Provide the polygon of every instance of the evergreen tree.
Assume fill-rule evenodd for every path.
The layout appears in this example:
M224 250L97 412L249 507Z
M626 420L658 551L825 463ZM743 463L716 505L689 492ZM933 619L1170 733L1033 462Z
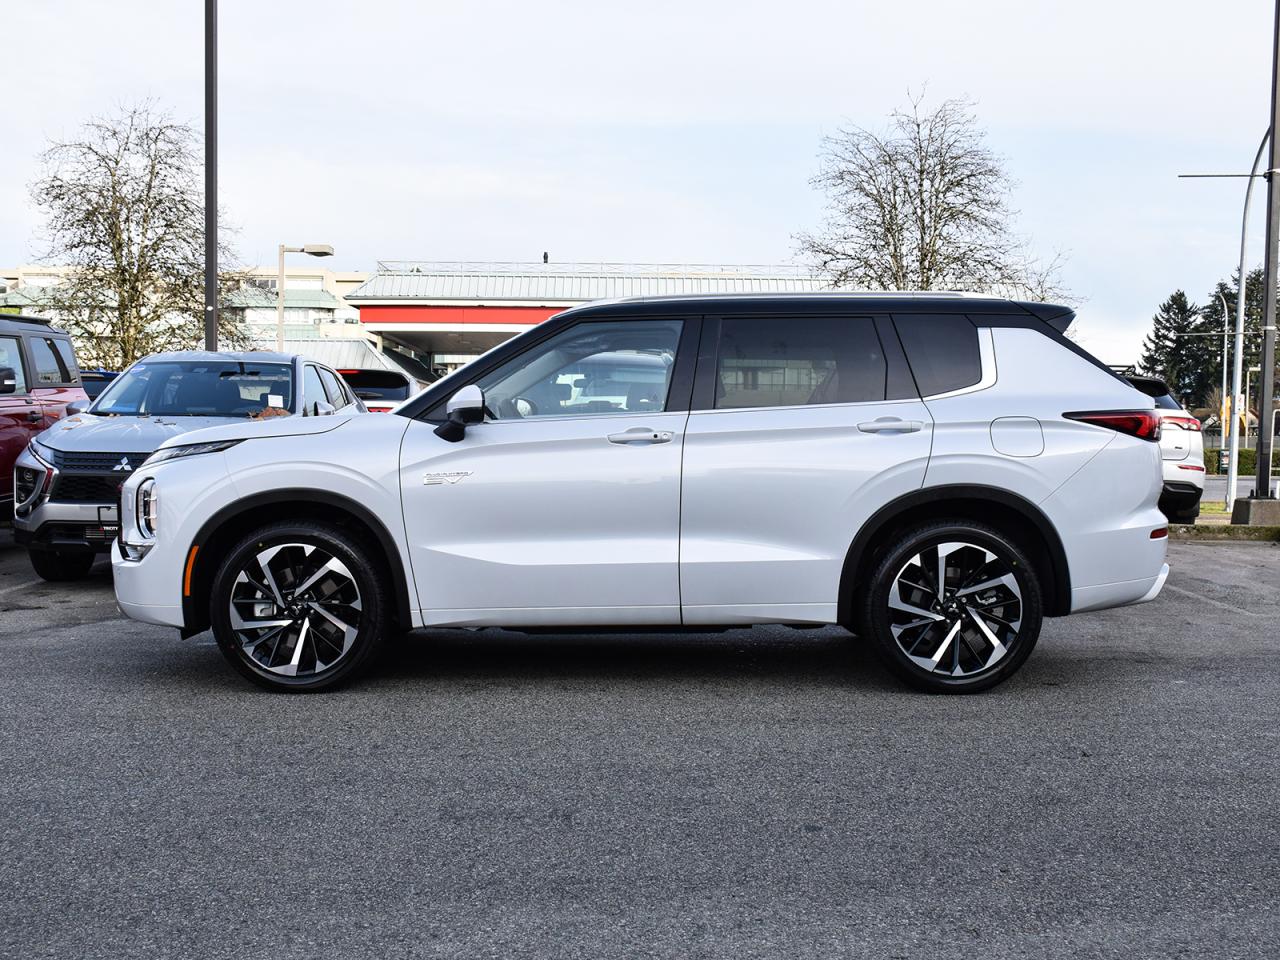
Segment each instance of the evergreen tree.
M1248 273L1245 298L1244 370L1260 364L1262 339L1261 328L1263 320L1264 280L1262 268L1256 268ZM1218 298L1220 293L1227 303L1228 327L1231 337L1231 347L1234 351L1235 313L1239 271L1235 270L1230 280L1220 280L1210 294L1203 309L1205 332L1220 334L1223 322L1222 303ZM1222 336L1196 338L1212 344L1211 356L1205 356L1205 362L1211 373L1210 382L1221 389L1222 357ZM1228 393L1230 389L1231 365L1228 369Z
M1213 387L1212 368L1206 365L1206 355L1212 352L1212 338L1195 335L1210 331L1200 308L1189 301L1182 290L1177 290L1162 303L1153 318L1153 330L1144 341L1140 367L1144 373L1162 378L1169 386L1172 394L1185 406L1198 405Z

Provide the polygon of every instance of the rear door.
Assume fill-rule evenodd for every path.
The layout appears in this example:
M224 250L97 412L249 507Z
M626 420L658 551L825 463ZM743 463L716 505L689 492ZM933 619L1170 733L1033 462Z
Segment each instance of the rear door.
M0 334L0 367L11 367L16 373L15 391L8 393L0 393L0 502L7 503L13 494L13 465L32 437L42 429L44 416L42 408L30 395L29 382L19 336Z
M78 369L69 341L64 337L33 333L26 337L33 368L32 396L42 409L43 417L42 427L46 427L65 416L66 405L71 402L86 399L78 379Z
M922 486L929 455L932 420L916 392L895 334L885 318L850 315L730 316L704 322L694 401L686 433L682 486L680 575L683 619L689 625L760 621L834 622L843 561L859 528L881 505Z

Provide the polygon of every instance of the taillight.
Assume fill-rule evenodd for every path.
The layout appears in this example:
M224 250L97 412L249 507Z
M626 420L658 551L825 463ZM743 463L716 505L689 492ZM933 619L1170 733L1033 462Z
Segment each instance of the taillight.
M1063 413L1065 418L1117 431L1141 439L1153 442L1159 442L1161 422L1159 415L1152 411L1096 411L1094 412L1083 412Z
M1173 416L1166 416L1162 418L1163 425L1172 425L1191 432L1202 432L1201 422L1197 419L1193 417Z

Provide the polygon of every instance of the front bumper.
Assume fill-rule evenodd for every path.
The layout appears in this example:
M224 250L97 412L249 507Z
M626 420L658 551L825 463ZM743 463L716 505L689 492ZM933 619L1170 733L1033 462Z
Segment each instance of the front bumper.
M111 545L111 557L115 591L118 608L129 618L148 623L179 628L184 628L184 617L181 603L174 604L175 593L167 577L157 576L157 569L164 569L164 558L149 555L139 562L123 558L118 542Z
M85 496L85 482L98 485L91 490L106 487L118 487L122 479L93 472L68 472L36 456L28 446L15 461L15 471L20 468L39 474L33 494L13 505L13 529L15 542L31 549L64 552L105 552L119 533L118 500ZM62 497L61 492L68 483L79 489L69 499Z
M47 550L61 552L106 552L118 534L117 508L113 505L53 503L39 506L26 517L15 517L13 524L14 542L31 550Z

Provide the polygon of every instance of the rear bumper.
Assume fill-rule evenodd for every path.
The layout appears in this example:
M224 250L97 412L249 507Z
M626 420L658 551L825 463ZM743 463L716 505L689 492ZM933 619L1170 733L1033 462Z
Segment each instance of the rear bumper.
M1099 610L1148 602L1155 599L1161 591L1169 574L1169 565L1165 562L1158 573L1153 577L1076 588L1072 590L1072 613Z
M1203 492L1203 488L1189 481L1173 481L1165 480L1163 485L1158 505L1161 511L1167 516L1174 513L1183 514L1191 512L1198 512L1199 505Z

